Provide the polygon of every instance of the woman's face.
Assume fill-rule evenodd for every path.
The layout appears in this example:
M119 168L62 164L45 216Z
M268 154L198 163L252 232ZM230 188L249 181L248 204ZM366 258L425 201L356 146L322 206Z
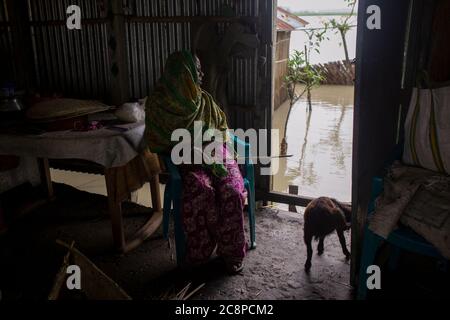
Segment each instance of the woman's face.
M201 64L199 59L197 55L195 55L194 58L197 71L198 79L198 84L201 85L202 85L202 81L204 76L204 74L201 69Z

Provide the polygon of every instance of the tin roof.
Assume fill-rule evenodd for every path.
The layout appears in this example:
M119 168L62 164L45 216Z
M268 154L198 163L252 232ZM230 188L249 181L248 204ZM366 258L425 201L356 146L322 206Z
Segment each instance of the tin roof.
M280 7L277 7L277 31L293 31L304 27L308 24L310 24L308 22L304 20L290 12Z

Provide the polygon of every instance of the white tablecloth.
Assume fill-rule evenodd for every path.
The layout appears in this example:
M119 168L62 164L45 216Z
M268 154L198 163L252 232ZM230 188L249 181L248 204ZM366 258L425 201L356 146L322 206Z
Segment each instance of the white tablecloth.
M91 161L100 164L107 168L116 167L124 165L138 155L140 144L144 134L145 126L143 122L118 126L129 130L122 132L105 128L84 132L66 131L50 132L38 135L8 134L0 134L0 155L12 155L54 159L78 159Z

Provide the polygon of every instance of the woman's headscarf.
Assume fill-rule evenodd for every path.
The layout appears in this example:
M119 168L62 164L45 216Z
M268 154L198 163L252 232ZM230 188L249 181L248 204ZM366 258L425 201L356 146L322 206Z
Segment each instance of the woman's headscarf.
M173 131L180 128L186 129L192 132L195 121L203 121L203 130L210 129L216 129L222 131L227 131L227 123L225 114L215 102L211 95L202 89L198 83L198 74L194 58L190 52L184 51L171 54L166 63L163 75L157 84L154 91L149 97L146 104L146 139L151 151L158 153L170 151L177 142L171 141L171 136Z

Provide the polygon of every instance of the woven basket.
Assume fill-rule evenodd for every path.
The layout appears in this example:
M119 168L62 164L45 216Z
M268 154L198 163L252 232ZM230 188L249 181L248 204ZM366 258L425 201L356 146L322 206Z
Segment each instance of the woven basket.
M91 114L105 111L111 108L110 107L97 101L87 100L65 99L53 99L36 104L27 111L26 115L27 119L33 122L37 122L46 123L75 118L77 118Z

